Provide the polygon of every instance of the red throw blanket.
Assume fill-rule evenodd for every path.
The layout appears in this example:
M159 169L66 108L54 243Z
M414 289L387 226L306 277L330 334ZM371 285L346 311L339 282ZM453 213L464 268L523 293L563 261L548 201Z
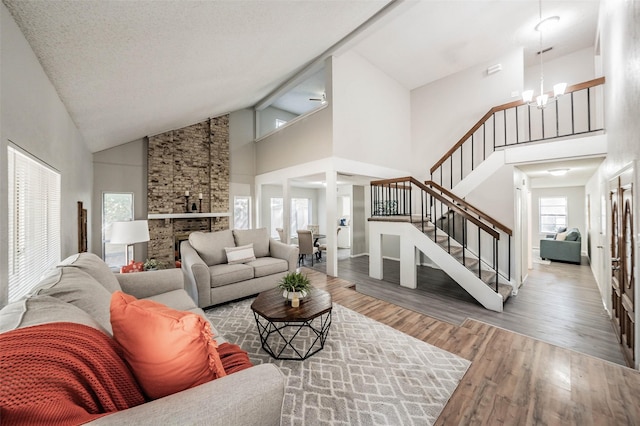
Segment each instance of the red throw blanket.
M239 345L227 343L221 343L217 349L224 369L227 375L243 370L252 366L252 364L249 359L247 352L242 350Z
M144 403L144 397L130 370L121 357L121 352L113 340L100 331L90 327L73 323L49 323L6 332L0 335L0 422L4 425L74 425L88 422L108 413L121 410Z

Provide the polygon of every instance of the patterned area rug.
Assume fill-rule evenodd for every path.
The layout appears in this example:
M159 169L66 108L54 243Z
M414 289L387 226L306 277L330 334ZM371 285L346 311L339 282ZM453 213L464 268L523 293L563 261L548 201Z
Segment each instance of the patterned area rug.
M254 364L269 362L276 364L287 377L282 425L428 425L433 424L470 365L469 361L421 341L335 303L333 307L331 328L323 349L304 361L290 361L274 360L262 349L254 317L250 308L253 298L210 309L206 314L225 338L246 350Z

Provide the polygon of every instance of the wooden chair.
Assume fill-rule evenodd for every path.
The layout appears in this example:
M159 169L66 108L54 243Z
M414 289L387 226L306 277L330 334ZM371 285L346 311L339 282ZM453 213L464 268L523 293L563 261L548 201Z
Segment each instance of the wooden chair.
M314 258L318 251L318 247L315 247L313 243L313 236L311 230L298 230L297 232L298 238L299 256L299 263L301 266L306 255L311 255L311 266L313 266Z

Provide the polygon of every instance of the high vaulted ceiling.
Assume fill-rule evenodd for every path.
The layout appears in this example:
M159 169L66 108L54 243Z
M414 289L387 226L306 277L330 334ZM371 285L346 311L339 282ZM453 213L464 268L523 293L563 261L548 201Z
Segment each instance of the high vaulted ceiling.
M27 39L72 117L93 152L203 120L210 117L255 105L316 58L387 5L390 0L319 0L245 1L61 0L3 0ZM371 26L350 44L358 53L409 89L414 88L495 57L515 47L524 46L528 63L534 62L538 44L537 34L532 29L538 19L538 0L401 1L396 0L388 17ZM599 1L543 1L543 15L561 14L561 28L548 37L545 44L554 45L554 55L568 53L594 44Z

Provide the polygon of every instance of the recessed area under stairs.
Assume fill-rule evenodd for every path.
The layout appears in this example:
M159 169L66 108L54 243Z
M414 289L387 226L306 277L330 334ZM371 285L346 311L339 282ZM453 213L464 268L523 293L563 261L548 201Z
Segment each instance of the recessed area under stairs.
M400 286L400 269L398 261L384 259L384 280L369 278L369 259L367 255L338 261L338 277L354 283L356 291L432 317L445 322L460 326L468 319L480 321L556 345L622 365L625 363L608 315L604 309L598 288L585 257L581 265L553 262L549 265L534 264L524 285L519 289L519 293L506 303L502 314L484 308L442 271L424 266L418 266L418 288L410 289ZM315 264L314 269L325 273L326 264Z
M436 229L435 225L429 221L429 216L426 216L423 222L421 215L412 215L411 217L407 216L378 216L370 218L369 221L404 222L410 222L419 230L438 245L488 286L495 291L496 287L496 275L495 271L484 268L479 269L480 263L478 257L468 250L463 250L462 246L452 238L449 238L441 228ZM499 275L497 285L497 292L502 296L503 304L509 299L513 291L512 287ZM461 287L461 291L468 295Z

